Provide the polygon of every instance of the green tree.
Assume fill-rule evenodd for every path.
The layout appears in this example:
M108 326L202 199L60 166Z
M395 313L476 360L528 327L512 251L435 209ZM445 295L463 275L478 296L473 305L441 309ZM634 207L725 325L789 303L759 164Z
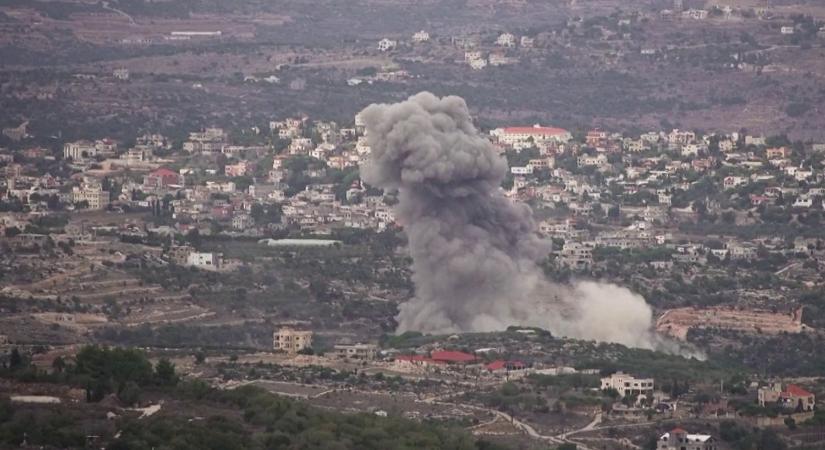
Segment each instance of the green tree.
M155 367L155 376L159 384L163 386L175 386L178 382L178 377L175 370L175 365L165 358L161 358Z
M140 399L141 393L141 389L135 382L130 381L123 384L118 391L117 396L120 401L128 406L132 406L138 403Z
M256 223L261 223L261 219L263 219L266 212L264 207L260 203L256 203L251 206L250 212L250 216L254 219Z
M758 450L785 450L787 446L778 434L774 430L766 429L761 432L757 445Z
M9 367L12 371L18 369L22 367L24 361L22 356L18 349L19 348L14 347L11 351L9 359Z
M152 381L153 375L152 366L144 352L137 349L110 348L91 345L82 348L76 356L76 362L70 373L79 380L85 380L88 401L99 401L107 394L112 392L114 387L131 381L139 385L147 385Z
M58 356L53 359L52 364L52 369L53 369L55 373L61 373L65 370L66 366L66 362L62 356Z

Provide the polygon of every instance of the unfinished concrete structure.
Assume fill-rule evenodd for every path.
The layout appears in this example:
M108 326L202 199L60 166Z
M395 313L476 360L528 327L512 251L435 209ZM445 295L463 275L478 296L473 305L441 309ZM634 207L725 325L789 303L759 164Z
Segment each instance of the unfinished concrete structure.
M746 310L723 307L714 307L701 309L690 307L668 310L658 319L656 327L657 331L681 340L686 340L688 332L691 328L703 329L720 329L773 335L783 333L800 333L805 331L809 328L802 323L802 307L798 308L790 313L786 313L755 310Z

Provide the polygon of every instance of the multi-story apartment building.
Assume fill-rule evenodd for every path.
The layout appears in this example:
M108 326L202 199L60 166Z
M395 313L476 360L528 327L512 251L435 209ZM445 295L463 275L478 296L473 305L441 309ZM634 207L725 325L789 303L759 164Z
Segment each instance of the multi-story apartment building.
M601 379L601 390L614 389L623 397L630 395L644 395L648 397L652 395L654 387L654 380L651 378L636 378L633 376L622 372L618 372Z
M301 331L286 327L284 327L273 333L273 348L277 350L282 350L288 353L293 354L297 353L305 349L312 348L312 341L313 335L312 331Z

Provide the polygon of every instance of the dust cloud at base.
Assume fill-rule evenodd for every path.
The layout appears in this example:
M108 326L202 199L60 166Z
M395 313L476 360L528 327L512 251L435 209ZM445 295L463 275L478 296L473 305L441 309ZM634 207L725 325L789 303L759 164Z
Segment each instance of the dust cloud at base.
M438 97L425 91L397 104L373 104L361 111L372 156L361 167L362 180L373 186L398 191L399 201L394 212L407 233L413 264L414 298L400 306L398 332L412 331L443 333L503 330L512 325L542 327L557 335L622 344L635 347L685 353L679 346L654 334L652 310L642 297L621 286L591 281L581 281L562 286L547 280L538 264L551 250L550 243L537 236L530 207L506 199L500 186L508 169L506 161L475 127L464 100L457 96Z

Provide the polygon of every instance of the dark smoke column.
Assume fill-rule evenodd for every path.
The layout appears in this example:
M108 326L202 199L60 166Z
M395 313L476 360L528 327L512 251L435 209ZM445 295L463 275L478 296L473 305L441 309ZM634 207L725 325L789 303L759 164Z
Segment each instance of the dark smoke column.
M373 104L362 111L372 156L361 168L362 179L371 185L400 192L396 215L408 234L414 270L413 279L416 290L414 299L402 305L398 318L400 331L413 330L427 332L489 331L502 329L511 324L532 322L529 297L541 277L535 262L546 254L547 249L534 233L534 227L529 207L512 203L504 197L500 185L507 171L507 164L487 139L480 135L474 126L464 99L454 96L440 98L424 91L398 104Z

